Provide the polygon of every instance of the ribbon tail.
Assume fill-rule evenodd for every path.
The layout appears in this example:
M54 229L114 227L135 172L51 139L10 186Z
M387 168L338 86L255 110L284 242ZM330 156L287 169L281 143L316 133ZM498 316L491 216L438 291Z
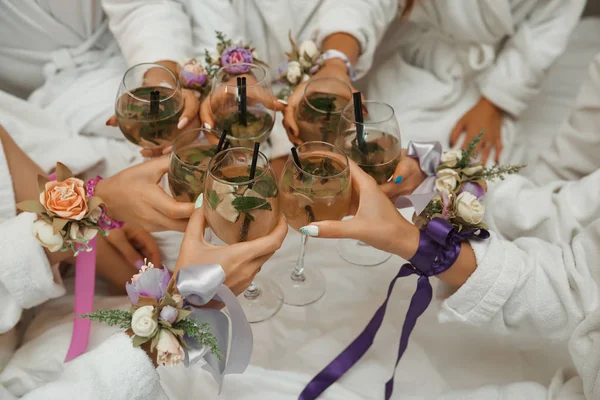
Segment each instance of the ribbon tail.
M387 305L395 284L398 278L408 276L415 273L414 269L409 264L405 264L391 282L389 286L386 298L383 303L378 309L363 331L359 335L348 347L310 381L299 396L299 400L313 400L317 398L330 386L345 374L367 351L371 346L384 318Z
M89 242L90 251L82 251L76 258L75 292L74 309L74 321L71 342L65 360L66 363L84 353L88 345L91 324L90 320L76 317L79 315L93 312L93 308L95 284L96 252L96 237Z
M235 296L227 286L222 285L217 292L218 296L226 306L231 320L231 346L224 374L240 374L244 372L249 364L252 355L253 343L253 333L245 314L240 304Z
M425 311L429 305L432 299L432 287L427 276L420 276L418 280L417 288L412 298L402 329L397 359L394 368L391 379L385 384L385 399L390 400L393 391L393 387L395 371L408 345L409 339L418 319Z

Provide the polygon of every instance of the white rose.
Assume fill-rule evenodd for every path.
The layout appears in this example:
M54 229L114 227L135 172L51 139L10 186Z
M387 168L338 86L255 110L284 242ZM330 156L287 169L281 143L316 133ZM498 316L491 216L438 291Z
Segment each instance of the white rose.
M302 78L301 82L307 82L310 78L311 77L307 74L304 74Z
M174 335L165 329L161 329L156 347L157 354L157 363L159 364L172 366L178 364L184 360L185 354L183 349Z
M460 176L455 170L447 168L449 169L443 169L437 172L436 177L435 183L435 187L437 191L450 193L450 192L454 191L458 183Z
M88 217L91 222L96 223L97 223L102 215L102 210L99 206L92 211Z
M137 336L144 337L148 337L152 336L158 327L158 323L153 319L154 307L152 306L144 306L137 309L132 316L131 327L133 331Z
M310 41L312 40L308 40L303 42L302 42L299 47L299 52L301 56L307 58L311 60L319 53L319 51L315 43L316 42Z
M453 151L448 151L442 154L441 159L442 164L444 164L450 167L454 167L457 165L458 161L461 157L462 153L459 151L451 150Z
M471 176L483 170L483 166L481 165L476 165L476 166L464 168L462 170L466 175Z
M89 241L96 237L97 233L98 233L98 229L93 228L89 227L83 227L82 231L82 235L84 240Z
M474 224L478 224L482 221L485 211L485 207L478 200L474 195L468 192L463 192L457 197L456 204L456 210L459 216L464 220L469 223Z
M89 241L93 239L97 234L98 230L93 228L82 226L75 222L70 224L69 237L73 240L78 240Z
M288 63L287 75L286 74L288 81L292 84L296 84L302 75L302 72L301 67L299 63L295 61L292 61Z
M49 251L54 252L59 250L62 248L64 241L62 234L60 232L55 234L53 226L49 223L41 219L39 219L33 223L33 233L36 238L41 245L49 249Z
M259 54L255 49L251 54L252 54L253 60L255 60L260 59Z

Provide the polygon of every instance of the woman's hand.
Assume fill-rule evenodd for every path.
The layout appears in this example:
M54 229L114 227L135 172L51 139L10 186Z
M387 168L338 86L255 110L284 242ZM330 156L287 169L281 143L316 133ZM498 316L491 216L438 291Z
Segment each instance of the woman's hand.
M462 133L466 134L462 148L466 149L469 143L483 130L485 131L476 149L481 155L481 162L485 165L489 157L491 150L495 148L495 161L498 162L503 149L501 134L503 111L485 98L483 96L477 104L460 119L455 126L450 135L450 145L454 147Z
M207 243L204 239L204 234L206 223L202 207L195 210L191 218L182 243L175 268L175 273L181 269L191 265L213 263L221 265L226 275L225 283L233 292L236 296L242 293L250 284L263 265L281 246L288 230L286 221L281 217L275 229L268 235L258 239L226 246L214 246Z
M148 231L152 232L170 230L184 232L187 226L188 220L194 209L194 203L178 202L164 192L158 183L169 168L169 156L163 156L126 169L113 176L100 181L96 187L96 194L107 204L107 211L110 217L130 223L136 224Z
M125 224L123 228L110 231L108 236L104 239L109 243L133 266L139 269L145 264L143 259L147 259L157 266L161 266L161 258L159 248L157 243L153 236L146 230L130 224Z
M391 181L380 185L380 187L387 196L393 201L398 197L412 194L417 187L425 180L427 176L421 170L418 160L407 155L406 149L403 148L400 161L397 166Z
M418 248L419 240L419 230L409 222L405 220L372 178L360 169L354 162L350 161L353 194L350 213L355 217L344 221L321 221L300 229L304 234L321 238L349 238L359 240L384 251L396 254L406 259L412 257Z
M299 137L299 128L296 119L296 110L301 101L306 87L314 78L328 76L332 76L341 79L351 87L353 92L355 91L352 85L351 79L348 75L348 70L346 65L341 59L332 59L327 61L323 67L309 80L297 86L287 100L288 105L283 112L283 124L289 139L293 144L298 145L302 143ZM323 92L335 94L332 89L323 88ZM346 93L336 93L343 96Z

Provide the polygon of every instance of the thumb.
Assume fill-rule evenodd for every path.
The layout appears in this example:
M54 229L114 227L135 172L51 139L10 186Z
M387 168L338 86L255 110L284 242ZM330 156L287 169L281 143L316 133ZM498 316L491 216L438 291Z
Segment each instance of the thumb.
M190 217L184 237L184 241L191 241L195 243L204 243L204 237L206 224L204 212L204 208L198 205L202 203L203 195L201 193L196 203L196 208Z
M356 239L354 233L354 226L353 219L342 221L323 221L314 223L300 228L300 232L308 236L313 237L332 239L347 238Z

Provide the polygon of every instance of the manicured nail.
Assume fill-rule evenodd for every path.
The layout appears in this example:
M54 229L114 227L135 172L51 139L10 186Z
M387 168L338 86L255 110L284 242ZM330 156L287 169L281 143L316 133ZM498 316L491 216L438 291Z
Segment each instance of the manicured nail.
M211 125L207 123L204 123L203 126L205 129L212 129Z
M308 226L301 227L299 231L304 235L310 236L313 237L317 237L319 233L319 229L317 226L313 225L308 225Z
M197 198L195 204L195 209L202 207L203 201L203 194L201 193Z
M139 259L141 260L137 260L134 265L135 265L137 269L140 269L145 265L143 260Z
M279 99L276 101L282 104L287 105L288 105L288 102L284 100L280 99Z
M402 182L403 178L402 176L398 176L394 181L395 184L398 184Z
M105 123L106 126L110 126L110 124L112 117L110 117Z
M177 127L179 129L181 129L186 126L189 120L187 117L184 117L178 122Z

